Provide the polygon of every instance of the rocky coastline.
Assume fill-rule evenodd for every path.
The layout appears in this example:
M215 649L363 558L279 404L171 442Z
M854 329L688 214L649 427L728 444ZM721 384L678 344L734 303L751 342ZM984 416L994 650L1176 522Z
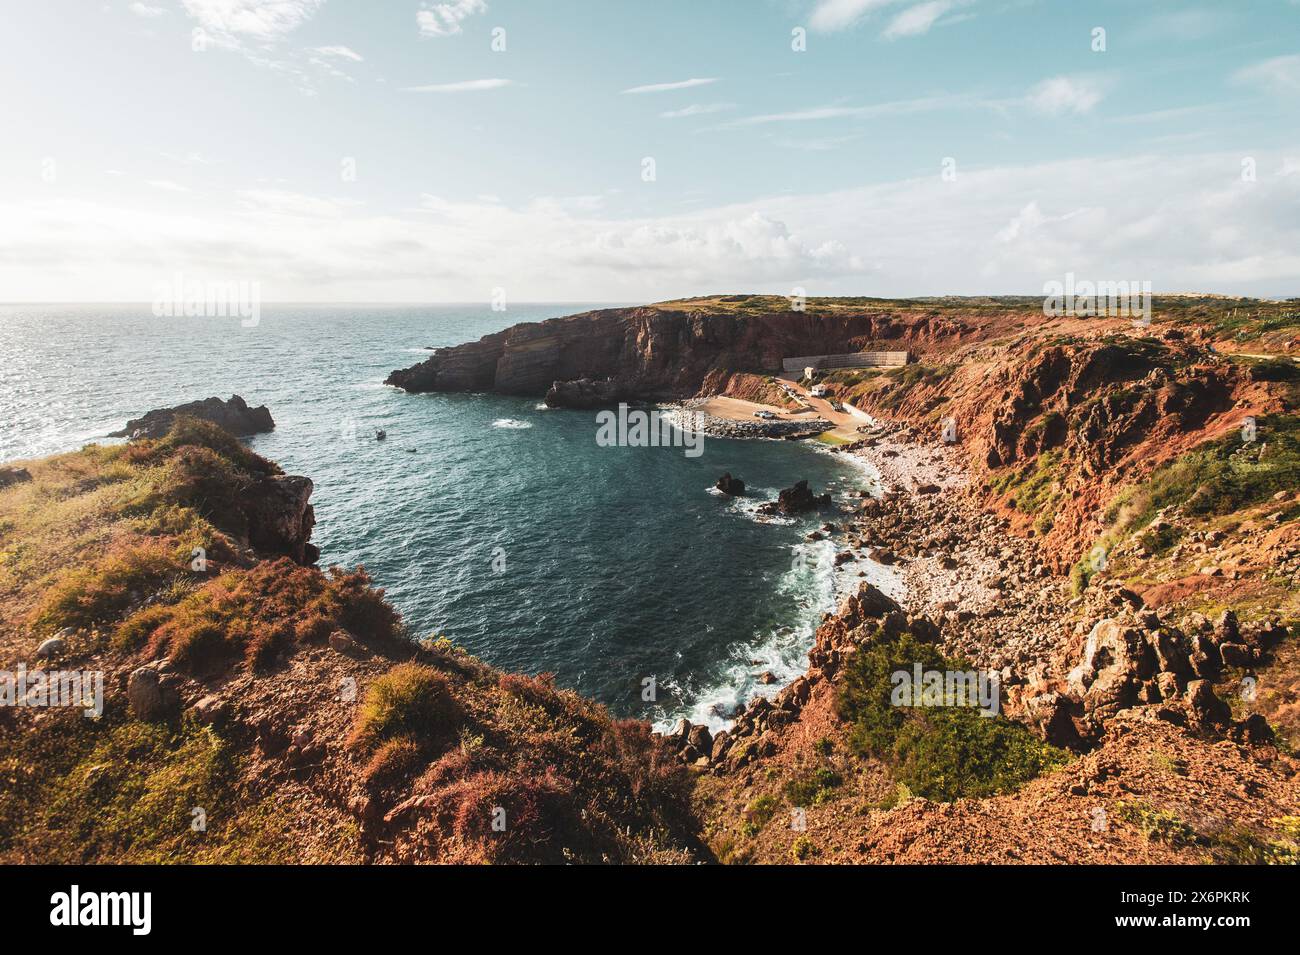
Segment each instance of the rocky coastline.
M930 441L903 424L882 422L858 443L837 450L867 460L886 481L883 495L837 502L844 516L815 534L837 540L837 563L865 558L904 567L905 595L897 602L865 582L819 625L806 672L774 695L754 697L727 728L715 733L683 719L664 737L683 762L711 773L730 774L778 752L780 735L797 721L819 683L833 684L844 657L860 647L865 624L924 633L947 654L996 675L1003 692L1003 713L1030 726L1049 742L1077 750L1098 743L1110 721L1136 706L1153 718L1210 731L1228 732L1252 743L1269 743L1273 735L1261 717L1233 722L1230 707L1215 695L1213 681L1229 666L1252 666L1286 635L1276 620L1242 626L1229 611L1214 624L1197 614L1177 620L1146 608L1138 595L1114 583L1072 597L1068 580L1052 573L1032 541L1009 534L1008 521L981 510L968 493L970 480L947 445Z

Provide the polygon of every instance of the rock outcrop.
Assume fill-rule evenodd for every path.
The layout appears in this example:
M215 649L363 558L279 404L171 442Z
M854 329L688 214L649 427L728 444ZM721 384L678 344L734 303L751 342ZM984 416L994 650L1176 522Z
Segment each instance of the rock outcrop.
M0 468L0 490L21 483L30 482L32 478L30 472L23 468Z
M309 502L314 483L306 477L290 475L273 475L257 482L241 491L240 503L248 522L248 541L253 548L264 554L288 556L299 564L312 565L319 559L319 549L310 542L315 522L314 509Z
M1286 633L1277 622L1255 622L1243 627L1229 610L1213 625L1201 614L1190 614L1176 623L1149 609L1133 591L1113 586L1092 596L1092 604L1107 614L1087 627L1082 652L1064 679L1051 680L1038 673L1011 702L1020 706L1024 715L1050 742L1076 747L1097 741L1108 723L1127 709L1152 705L1163 718L1204 731L1222 730L1232 721L1231 710L1215 693L1214 683L1223 676L1227 659L1244 668L1253 667Z
M725 472L719 479L715 485L716 489L729 496L743 496L745 493L745 482L738 478L733 477L729 472Z
M430 358L412 367L392 372L386 382L410 392L451 391L483 391L522 395L545 395L547 403L559 407L586 407L625 400L677 400L697 394L709 376L732 371L774 371L791 355L854 352L868 343L899 342L934 333L930 316L905 318L885 311L828 314L788 311L752 314L689 312L660 306L599 310L542 322L521 324L471 343L436 350Z
M234 435L243 436L269 432L276 426L266 405L250 408L241 396L233 394L227 402L215 397L186 403L169 408L151 410L141 418L129 420L122 430L111 433L110 437L126 437L131 439L158 438L166 434L178 416L198 418L215 424Z
M779 492L777 501L762 505L758 511L767 514L795 514L824 509L831 506L832 500L830 493L815 495L810 489L806 480L801 480L794 485Z

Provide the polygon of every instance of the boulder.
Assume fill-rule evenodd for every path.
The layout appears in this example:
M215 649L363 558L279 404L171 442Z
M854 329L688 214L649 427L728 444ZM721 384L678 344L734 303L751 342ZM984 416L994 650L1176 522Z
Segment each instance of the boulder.
M1275 741L1275 733L1263 715L1255 712L1243 720L1233 725L1230 731L1230 736L1233 740L1250 745L1261 745L1270 744Z
M358 643L347 631L341 629L333 631L329 636L328 641L330 647L337 652L343 654L354 654L360 649Z
M1214 623L1214 632L1216 640L1220 643L1238 643L1243 642L1237 616L1233 610L1225 610Z
M1228 667L1247 668L1253 667L1258 661L1256 648L1247 645L1232 643L1224 643L1219 648L1223 665Z
M1193 720L1203 726L1223 726L1231 721L1231 711L1229 706L1215 695L1211 683L1207 680L1194 680L1188 684L1185 697L1189 712Z
M1054 745L1063 746L1077 746L1081 741L1073 718L1071 702L1067 697L1055 692L1048 692L1025 698L1025 715L1043 738Z
M1 490L16 484L29 482L32 480L30 472L24 468L0 468L0 490Z
M600 380L583 378L569 381L554 381L544 397L545 404L549 407L560 407L574 409L593 409L607 407L629 399L627 391L618 383L612 379Z
M710 759L714 762L718 762L725 756L730 743L730 736L726 730L721 730L713 736L713 741L710 753Z
M165 718L180 704L174 675L162 673L157 665L139 667L130 674L127 686L128 705L133 716L141 721L154 721Z
M809 488L806 480L801 480L794 485L779 492L777 501L764 504L759 508L760 512L767 514L781 513L786 514L796 514L831 507L832 499L830 494L814 495Z
M706 756L711 754L713 746L713 738L707 726L701 724L692 726L687 735L687 746Z
M208 694L201 698L191 707L190 711L198 722L205 725L219 725L225 722L229 715L230 708L228 702L213 694Z
M39 659L47 659L62 655L66 648L66 642L60 637L56 636L44 640L37 648L34 655Z
M741 496L745 494L745 482L738 478L734 478L728 471L720 477L715 486L719 491L730 496Z

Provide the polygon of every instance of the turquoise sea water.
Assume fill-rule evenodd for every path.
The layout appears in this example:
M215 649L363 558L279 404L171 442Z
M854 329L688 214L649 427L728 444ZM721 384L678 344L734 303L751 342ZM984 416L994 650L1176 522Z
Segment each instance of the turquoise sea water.
M789 442L705 441L702 456L690 458L679 448L610 448L597 446L595 413L544 409L539 400L483 395L409 395L381 384L388 371L419 361L426 347L465 342L517 322L568 314L589 306L515 306L503 314L472 306L264 306L256 328L226 318L155 318L147 306L0 306L0 461L64 451L97 439L151 408L232 392L271 408L278 429L251 440L256 451L313 480L322 564L365 565L418 634L442 634L503 669L556 673L557 682L600 699L618 713L665 723L683 714L721 724L720 711L752 694L764 669L785 682L803 670L813 626L849 582L846 569L834 573L832 545L802 541L817 520L764 523L754 506L800 478L842 494L870 483L870 475L821 450ZM728 501L709 490L723 470L742 477L754 491L750 500ZM656 700L642 700L645 679L655 678ZM374 441L375 428L387 430L387 441Z

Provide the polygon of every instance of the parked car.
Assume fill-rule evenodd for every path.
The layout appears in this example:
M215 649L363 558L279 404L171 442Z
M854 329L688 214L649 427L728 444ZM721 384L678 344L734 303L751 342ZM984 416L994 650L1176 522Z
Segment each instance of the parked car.
M754 417L766 420L774 419L778 416L770 411L764 410L761 410L753 412Z

